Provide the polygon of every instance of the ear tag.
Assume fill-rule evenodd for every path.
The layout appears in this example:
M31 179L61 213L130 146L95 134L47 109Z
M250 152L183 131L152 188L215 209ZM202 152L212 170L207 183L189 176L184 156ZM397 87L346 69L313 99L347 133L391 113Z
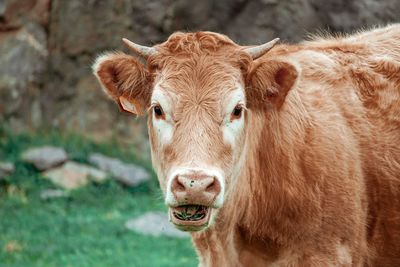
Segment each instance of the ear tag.
M138 114L138 112L134 104L126 98L120 95L119 100L124 110L134 114Z

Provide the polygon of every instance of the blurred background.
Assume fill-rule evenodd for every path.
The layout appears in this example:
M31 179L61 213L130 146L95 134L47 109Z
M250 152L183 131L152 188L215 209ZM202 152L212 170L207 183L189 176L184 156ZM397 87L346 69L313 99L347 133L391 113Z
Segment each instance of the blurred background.
M400 0L214 0L192 1L150 0L0 0L0 266L198 266L189 238L169 228L156 178L150 166L145 118L134 119L130 116L118 112L118 108L104 96L91 71L91 65L98 54L108 50L124 50L120 38L125 37L139 44L150 45L162 42L174 31L210 30L226 34L239 44L260 44L278 36L285 42L298 42L313 34L323 31L348 33L359 29L400 21Z

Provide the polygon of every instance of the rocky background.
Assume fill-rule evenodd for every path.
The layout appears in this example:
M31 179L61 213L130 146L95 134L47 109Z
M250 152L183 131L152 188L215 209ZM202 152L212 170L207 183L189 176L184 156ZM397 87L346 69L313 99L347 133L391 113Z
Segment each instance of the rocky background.
M310 33L316 33L321 30L328 30L332 32L347 32L379 24L400 21L400 1L394 0L228 0L177 1L165 0L0 0L0 124L7 123L14 131L47 127L54 127L80 133L99 140L115 136L121 140L127 140L143 148L146 132L144 119L136 119L118 112L118 108L104 96L91 72L90 67L96 55L106 50L123 49L120 37L126 37L140 44L151 45L162 41L174 31L212 30L224 33L240 44L258 44L277 37L289 42L300 41Z

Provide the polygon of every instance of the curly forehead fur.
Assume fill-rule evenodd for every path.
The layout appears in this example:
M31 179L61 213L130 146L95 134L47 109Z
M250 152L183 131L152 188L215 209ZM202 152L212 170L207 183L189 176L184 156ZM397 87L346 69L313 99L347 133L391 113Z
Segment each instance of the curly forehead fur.
M220 34L209 32L203 32L187 33L177 32L170 36L167 41L154 47L160 52L156 56L150 57L148 62L150 70L167 68L166 72L173 69L175 75L177 70L184 68L191 68L196 67L204 72L207 67L210 73L214 73L216 76L220 73L228 72L234 68L239 69L245 74L251 60L250 56L245 52L240 47L227 37Z
M164 52L174 53L174 55L182 53L190 54L194 53L215 52L222 48L233 47L237 47L237 45L225 35L215 33L211 32L198 32L190 33L176 32L169 37L167 41L156 47Z
M158 77L160 83L166 86L170 92L179 95L181 103L196 104L201 104L209 107L214 104L221 94L225 94L230 90L235 88L242 80L243 76L247 74L251 59L249 55L227 37L223 35L209 32L185 33L179 32L170 36L168 40L156 47L160 54L149 59L149 67L154 75Z

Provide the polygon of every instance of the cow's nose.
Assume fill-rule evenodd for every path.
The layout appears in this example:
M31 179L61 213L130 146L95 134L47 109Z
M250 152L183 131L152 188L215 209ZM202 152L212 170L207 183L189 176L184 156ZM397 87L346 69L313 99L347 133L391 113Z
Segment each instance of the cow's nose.
M220 192L221 190L221 186L218 180L214 177L196 173L197 174L187 174L177 175L174 179L171 186L171 191L175 197L179 205L194 204L199 205L206 205L208 206L212 204Z

